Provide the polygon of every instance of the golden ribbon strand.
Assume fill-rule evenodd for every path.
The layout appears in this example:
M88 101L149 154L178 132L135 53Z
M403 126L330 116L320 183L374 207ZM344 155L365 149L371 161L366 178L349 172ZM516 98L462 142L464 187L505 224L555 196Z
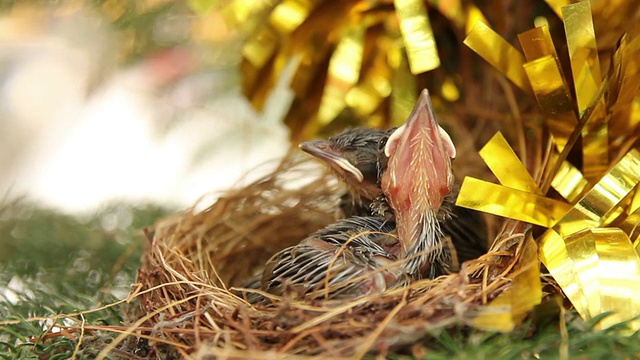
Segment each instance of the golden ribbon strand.
M501 132L497 132L478 153L502 185L515 189L536 194L541 194L541 193L536 183L529 173L524 165L517 156L504 137Z
M440 60L435 43L435 39L427 14L426 9L422 0L394 0L394 4L400 24L400 28L406 49L412 74L417 74L432 70L440 66Z
M531 88L523 68L524 60L524 56L499 35L483 22L477 21L474 26L465 39L464 43L493 66L522 90L526 92L530 92Z
M551 227L558 221L571 209L571 205L539 195L506 187L470 177L466 177L463 182L457 199L456 205L481 211L545 227Z

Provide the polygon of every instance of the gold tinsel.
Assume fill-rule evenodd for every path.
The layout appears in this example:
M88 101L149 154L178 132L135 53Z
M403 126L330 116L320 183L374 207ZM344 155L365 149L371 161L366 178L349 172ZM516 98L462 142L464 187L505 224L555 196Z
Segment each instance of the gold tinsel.
M486 30L486 25L474 28L465 41L480 55L492 53L495 57L487 60L519 87L525 89L530 86L546 118L545 127L549 131L551 144L543 178L538 182L541 186L533 186L517 157L504 155L508 146L500 137L494 137L485 147L483 157L502 185L498 185L471 178L465 179L458 201L460 205L527 222L549 228L538 237L541 260L581 316L588 319L605 312L614 312L599 324L605 327L640 315L640 260L638 252L637 213L640 206L640 197L636 191L640 182L640 153L636 147L639 135L638 120L640 48L640 34L632 29L621 38L614 50L608 71L603 77L589 0L561 7L551 4L563 18L570 63L570 71L562 67L547 28L543 26L521 34L520 40L526 56L515 56L516 64L526 57L526 63L516 66L511 60L514 48L504 41L495 40L496 34ZM582 158L581 171L567 160L574 146L580 146ZM568 88L567 74L572 75L574 91ZM549 186L553 187L561 196L549 196ZM529 85L522 86L522 73L526 73ZM628 9L629 3L615 2L615 6ZM630 325L635 329L640 329L640 322L636 320ZM619 15L617 21L638 11ZM493 195L479 198L478 193Z
M449 21L452 32L463 33L466 26L485 18L473 4L460 1L425 1L420 0L368 1L349 1L291 0L251 3L238 0L224 3L221 7L228 22L247 35L247 40L243 48L242 70L244 91L256 108L261 109L270 91L289 63L294 65L291 83L296 98L285 120L292 130L294 139L298 140L315 136L328 127L334 128L358 122L377 127L386 127L403 123L417 99L416 76L438 68L441 62L429 13L438 12ZM440 94L449 101L460 97L454 74L444 75L439 87L430 92Z

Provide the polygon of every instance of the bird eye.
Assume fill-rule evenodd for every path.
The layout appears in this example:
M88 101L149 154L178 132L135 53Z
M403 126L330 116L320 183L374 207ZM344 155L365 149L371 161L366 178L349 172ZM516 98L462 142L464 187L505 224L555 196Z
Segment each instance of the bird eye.
M380 139L378 143L378 151L382 150L385 146L387 142L388 138L386 137L384 137Z

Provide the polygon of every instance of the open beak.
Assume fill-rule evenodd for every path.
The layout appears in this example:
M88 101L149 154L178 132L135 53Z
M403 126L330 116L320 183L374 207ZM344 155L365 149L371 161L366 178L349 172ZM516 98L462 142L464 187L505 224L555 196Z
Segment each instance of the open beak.
M313 156L318 158L324 161L333 169L343 176L352 179L352 181L360 183L365 179L361 171L344 157L340 152L333 148L331 141L327 140L311 140L299 144L299 148Z
M397 129L389 138L384 150L389 159L387 166L381 177L381 187L395 213L398 227L398 235L406 253L411 248L415 248L416 242L423 240L430 223L436 221L436 215L446 196L453 190L453 178L451 161L455 156L455 148L449 136L436 122L428 91L424 90L420 96L419 101L405 124Z

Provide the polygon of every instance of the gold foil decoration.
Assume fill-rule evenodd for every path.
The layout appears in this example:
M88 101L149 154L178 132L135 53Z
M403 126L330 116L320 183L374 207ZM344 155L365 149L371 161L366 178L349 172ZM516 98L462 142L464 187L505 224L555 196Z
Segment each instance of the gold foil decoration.
M569 6L569 1L548 1L549 5L564 19L576 97L574 102L548 30L544 26L519 35L527 62L517 58L510 65L516 67L522 66L543 113L555 147L549 155L541 185L522 187L519 182L529 175L520 167L512 167L498 161L510 157L488 147L482 157L498 178L502 186L471 178L465 178L460 191L458 205L550 228L539 239L539 257L581 316L588 319L607 311L616 313L599 323L603 327L640 315L640 151L632 147L640 136L640 38L637 33L628 33L620 42L611 62L612 67L606 77L602 76L589 0ZM464 42L506 75L508 66L499 62L507 41L494 41L495 36L484 24L478 24ZM582 172L570 163L567 156L580 137L582 138ZM553 186L570 204L545 197L536 191L547 191L549 185ZM640 329L640 321L634 321L631 327ZM501 324L505 321L502 313L498 320ZM507 172L511 167L515 175ZM617 159L614 167L610 162Z
M552 230L547 231L541 238L540 247L540 258L582 317L589 319L603 312L610 311L615 313L599 322L599 326L603 328L632 318L640 314L640 259L627 235L622 230L615 228L592 228L581 230L564 239ZM633 325L636 329L640 324L636 320Z
M552 229L548 229L539 239L539 255L540 259L558 284L562 288L564 293L574 306L578 313L584 318L588 318L588 300L584 293L583 289L575 271L575 266L573 261L569 256L563 238Z
M601 95L596 101L592 112L588 114L588 118L582 131L582 138L583 144L582 148L583 158L583 175L589 180L596 180L605 172L609 162L608 131L608 119L606 113L606 107L604 99Z
M563 7L571 4L571 0L545 0L546 2L555 13L561 18L563 17L562 8Z
M599 257L598 268L601 297L601 309L597 309L593 316L606 311L613 311L613 314L602 321L600 326L604 328L640 315L640 259L631 242L625 233L618 229L603 229L597 233L596 242L596 250ZM632 328L640 328L640 320L636 319L632 323Z
M269 60L273 57L278 47L277 43L278 35L274 30L268 27L260 29L259 33L250 38L245 44L242 50L243 58L253 66L259 69L265 66Z
M407 53L412 74L417 74L432 70L440 66L440 62L431 25L427 16L426 9L422 0L394 0L394 4L399 21L400 27Z
M456 205L522 221L536 225L547 227L551 227L565 215L571 208L569 204L531 193L506 187L470 177L466 177L463 182L457 199Z
M609 109L611 113L611 118L609 122L609 133L610 147L615 151L636 140L640 135L640 105L638 95L640 91L640 35L625 34L620 41L612 60L613 69L608 98Z
M581 115L592 102L595 95L602 80L594 27L591 12L590 1L582 1L574 4L562 7L563 16L567 41L579 112Z
M526 92L530 92L531 88L523 68L524 60L524 56L499 35L483 22L478 21L463 42L493 66L521 89Z
M566 143L577 123L577 119L574 112L573 104L567 82L560 66L557 53L547 26L541 26L522 33L518 36L526 58L528 62L523 65L525 71L539 105L544 115L548 127L555 140L555 144L559 152L563 150Z
M498 131L490 140L478 153L496 177L501 184L507 187L531 193L540 194L537 184L530 175L525 167L519 159L502 134Z
M583 1L562 8L570 62L576 94L576 99L580 116L585 116L586 111L590 106L594 107L582 132L583 152L583 172L586 179L595 180L605 171L609 161L608 125L607 123L606 108L603 97L596 98L602 83L602 77L600 73L600 60L599 60L590 2Z
M573 106L566 82L563 77L559 69L557 60L551 55L547 55L543 57L524 64L524 68L533 90L534 94L543 113L549 130L554 137L556 148L561 153L577 123Z
M573 203L584 190L588 184L582 173L574 166L567 161L563 161L561 164L559 169L553 178L551 186L563 196L568 202ZM554 161L557 161L557 156L556 154Z
M499 295L487 306L483 308L481 314L470 321L471 326L485 330L508 332L513 330L516 325L520 324L533 307L539 304L542 298L542 290L539 265L537 254L537 246L529 231L523 241L523 248L519 258L511 273L511 287L507 289Z
M328 71L328 77L318 112L318 122L321 126L329 123L346 107L345 94L355 86L358 81L362 62L364 34L364 28L359 27L353 29L347 34L342 37L330 61Z
M527 61L531 61L542 58L549 55L557 60L558 56L550 34L547 26L540 26L522 33L518 35L519 41L523 49L524 54Z
M272 9L283 0L268 0L264 1L242 0L230 0L221 6L221 11L225 20L230 27L234 27L246 34L252 34L265 20Z
M287 36L300 26L307 18L314 7L312 0L284 0L275 7L271 12L269 18L270 24L282 34Z
M588 229L572 234L564 238L567 255L571 258L577 278L583 291L582 292L588 301L586 301L587 308L586 312L591 314L596 313L601 308L600 295L600 288L598 278L598 256L596 252L595 241L595 232L599 229Z
M601 219L606 217L635 187L640 181L640 153L633 148L619 163L594 186L554 228L561 236L568 236L585 228L609 225L601 223Z
M475 23L481 22L485 24L489 24L489 22L481 11L481 10L472 4L468 4L467 7L466 25L465 30L465 34L469 34L473 28L477 24Z
M393 70L391 100L390 108L391 116L391 126L399 126L404 123L410 114L417 100L417 90L414 79L410 71L406 57L399 47L389 49L389 61Z

